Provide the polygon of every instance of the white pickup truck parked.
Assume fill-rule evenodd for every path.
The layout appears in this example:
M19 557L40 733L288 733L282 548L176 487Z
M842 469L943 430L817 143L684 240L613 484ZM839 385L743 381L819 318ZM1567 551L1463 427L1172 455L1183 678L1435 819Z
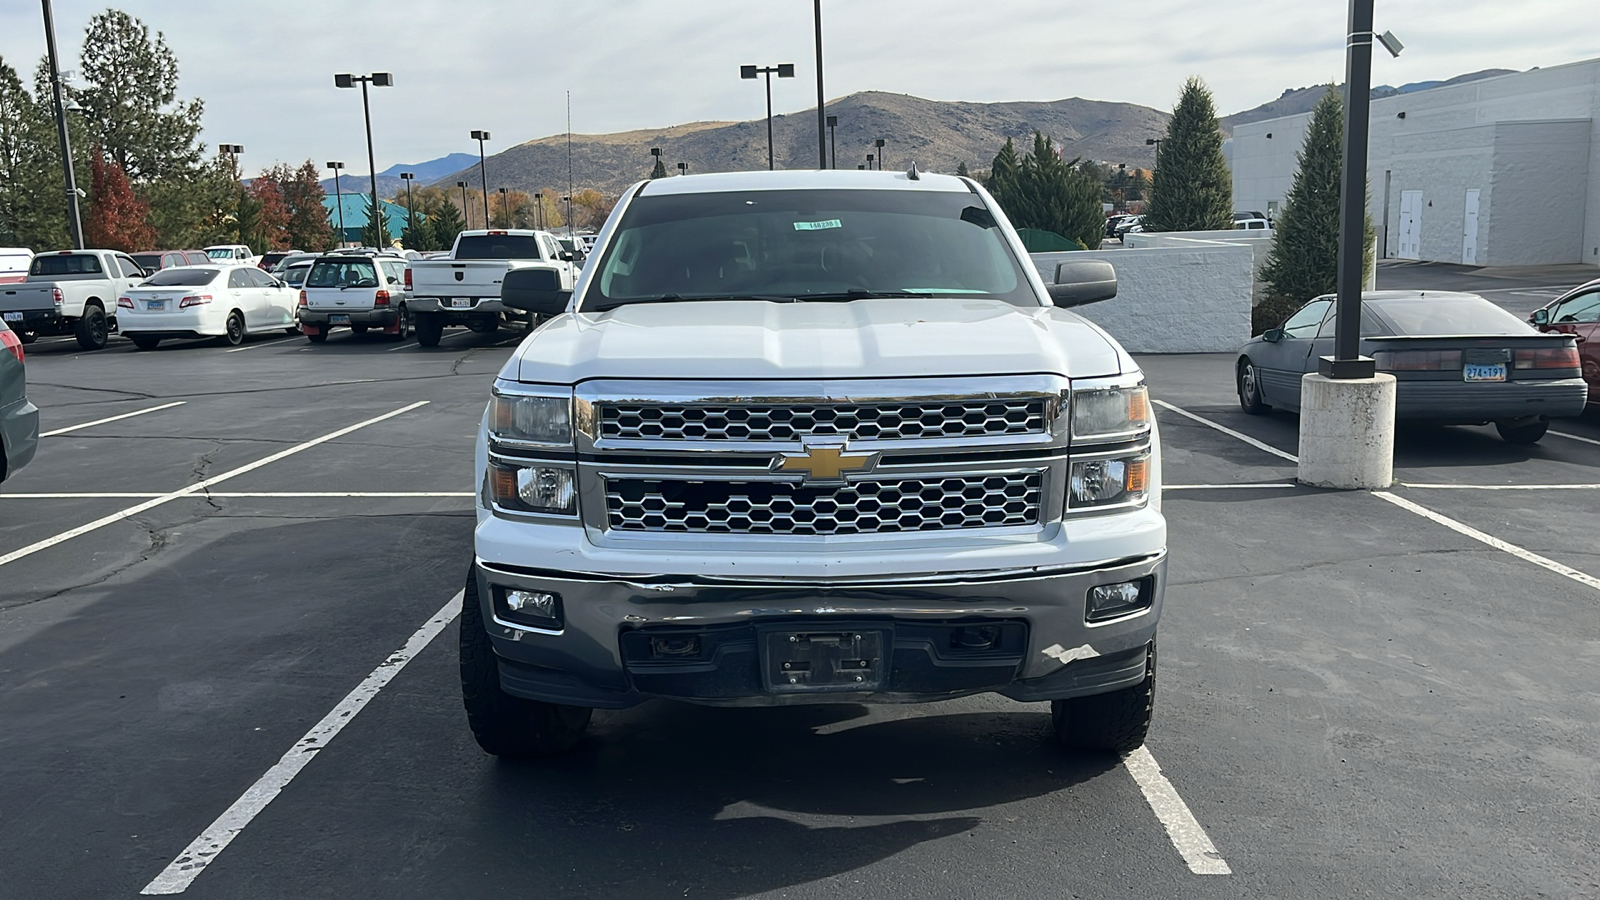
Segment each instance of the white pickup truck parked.
M1142 744L1151 720L1157 631L1168 569L1158 434L1140 367L1105 331L1066 308L1115 296L1115 274L1104 260L1062 262L1044 279L994 200L969 178L909 172L749 172L657 179L624 193L572 293L545 270L508 272L503 301L548 319L498 373L476 445L477 524L459 631L463 695L470 728L485 751L507 756L552 754L576 745L594 708L623 708L655 696L721 706L932 701L991 691L1019 701L1051 701L1055 733L1065 745L1094 753L1123 753Z
M26 344L43 335L75 335L81 348L95 350L105 347L111 333L117 330L116 312L118 299L128 289L142 282L148 275L128 254L107 250L70 250L42 254L32 259L25 282L0 286L0 316Z
M223 265L234 264L255 265L259 263L261 257L255 253L247 245L213 245L203 249L212 262Z
M501 304L501 284L506 273L519 268L545 268L555 271L566 290L572 288L581 256L562 249L554 235L544 231L509 229L505 230L465 230L458 235L448 258L412 260L410 271L413 319L419 344L426 347L437 346L447 325L464 325L479 333L492 333L511 317L531 326L534 319Z

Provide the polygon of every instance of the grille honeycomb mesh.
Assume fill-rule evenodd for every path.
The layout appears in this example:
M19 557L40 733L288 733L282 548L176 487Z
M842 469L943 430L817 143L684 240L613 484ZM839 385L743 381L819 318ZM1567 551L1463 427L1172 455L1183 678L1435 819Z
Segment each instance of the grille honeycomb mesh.
M809 437L835 437L847 440L914 440L988 437L1044 433L1046 426L1046 402L1044 398L1010 398L1002 400L924 401L892 403L711 406L707 405L605 404L600 405L600 437L610 439L733 442L793 442Z

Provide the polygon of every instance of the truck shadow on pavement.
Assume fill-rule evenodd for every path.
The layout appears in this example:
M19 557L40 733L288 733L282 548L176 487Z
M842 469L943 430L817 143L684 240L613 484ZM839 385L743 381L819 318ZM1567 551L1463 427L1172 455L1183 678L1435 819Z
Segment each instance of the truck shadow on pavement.
M744 897L860 870L921 843L977 833L984 820L971 812L1047 795L1095 778L1116 767L1116 756L1074 757L1056 747L1044 712L967 712L877 720L861 705L759 709L711 709L658 701L626 712L597 715L595 732L571 758L537 763L490 763L484 767L471 843L487 859L520 860L539 869L537 882L549 896L608 896L637 898ZM1061 841L1074 844L1073 823L1066 821Z

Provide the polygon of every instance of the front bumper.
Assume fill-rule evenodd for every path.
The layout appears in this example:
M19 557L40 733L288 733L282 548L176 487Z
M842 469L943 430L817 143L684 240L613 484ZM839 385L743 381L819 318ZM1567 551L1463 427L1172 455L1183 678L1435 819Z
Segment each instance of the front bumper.
M826 702L922 702L990 691L1027 702L1093 694L1137 684L1145 676L1147 649L1155 636L1165 588L1166 554L1160 553L1098 565L1006 574L823 581L580 575L477 561L474 572L491 641L499 657L501 684L508 693L546 702L619 709L652 697L666 697L713 705L783 705ZM884 679L871 691L783 692L768 689L766 636L774 631L870 631L883 636ZM1149 579L1150 606L1121 618L1091 625L1085 621L1085 600L1091 586ZM563 617L558 627L534 628L497 615L496 588L558 593ZM654 658L652 638L694 639L695 655ZM958 640L969 629L993 629L994 644L974 650Z
M367 310L346 310L297 307L296 316L300 324L317 330L354 325L364 325L375 328L391 328L398 322L398 307L386 307ZM336 322L335 317L341 317Z
M39 409L33 404L24 398L0 410L0 441L3 441L4 460L0 462L0 478L9 477L28 463L35 455L39 434Z

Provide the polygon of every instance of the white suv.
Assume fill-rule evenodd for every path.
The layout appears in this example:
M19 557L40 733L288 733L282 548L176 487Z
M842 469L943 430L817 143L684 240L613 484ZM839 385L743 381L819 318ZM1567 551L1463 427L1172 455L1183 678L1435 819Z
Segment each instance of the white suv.
M359 335L377 328L394 341L404 340L411 332L410 294L406 286L408 261L402 257L380 254L335 253L319 257L313 262L300 291L297 315L301 330L313 344L325 342L332 329L344 327Z

